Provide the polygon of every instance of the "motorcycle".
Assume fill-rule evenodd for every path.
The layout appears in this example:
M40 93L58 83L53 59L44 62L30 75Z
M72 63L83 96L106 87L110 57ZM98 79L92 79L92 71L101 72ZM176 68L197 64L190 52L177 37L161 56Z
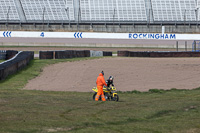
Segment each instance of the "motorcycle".
M108 87L108 88L104 86L103 89L104 94L106 101L119 101L119 97L116 92L116 88L112 86L113 87ZM97 94L98 90L97 87L93 87L93 89L92 89L95 93L93 95L93 99L94 101ZM100 95L99 100L101 100L101 96Z

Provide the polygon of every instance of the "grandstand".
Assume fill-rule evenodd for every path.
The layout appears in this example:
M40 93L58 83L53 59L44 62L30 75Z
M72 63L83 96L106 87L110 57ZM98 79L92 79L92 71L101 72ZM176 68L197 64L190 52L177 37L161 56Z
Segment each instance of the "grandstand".
M10 21L14 20L25 21L20 18L25 18L26 21L41 21L39 20L59 21L66 20L77 21L90 22L90 21L103 22L115 21L122 22L146 22L149 18L152 13L152 23L155 21L165 22L167 21L171 22L192 21L196 21L200 20L200 14L198 9L200 2L196 0L0 0L0 11L1 9L0 20L3 21L9 19ZM25 17L18 17L23 15ZM19 7L22 12L18 9Z
M147 17L145 7L145 1L143 0L108 0L81 0L80 6L81 12L81 20L86 21L105 21L103 22L110 21L119 21L147 21Z
M53 1L47 0L21 0L21 4L25 14L26 20L33 20L31 21L43 20L43 12L44 14L44 20L48 20L52 21L59 20L70 20L68 19L74 20L73 2L72 0L65 1L67 2L66 4L64 0L51 0ZM67 7L65 6L68 5L69 12L70 16L69 17L66 11Z
M3 21L12 20L16 20L20 21L19 16L18 14L16 4L15 6L14 0L1 0L0 3L0 20Z
M199 11L200 4L199 0L0 0L0 24L11 23L39 24L43 23L58 24L71 24L77 25L81 24L88 25L98 24L105 25L133 25L137 24L142 25L155 25L172 24L176 25L178 24L183 25L187 24L192 25L199 25L200 17L200 9Z
M197 20L196 15L196 1L194 0L152 0L152 7L154 15L154 21L169 21L173 22L178 21L195 21Z

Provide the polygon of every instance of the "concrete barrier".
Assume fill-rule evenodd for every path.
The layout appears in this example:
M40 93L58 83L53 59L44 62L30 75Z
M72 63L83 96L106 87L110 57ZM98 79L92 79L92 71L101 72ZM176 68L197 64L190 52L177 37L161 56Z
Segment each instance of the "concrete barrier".
M90 53L90 57L102 57L103 55L103 51L92 51L91 49Z

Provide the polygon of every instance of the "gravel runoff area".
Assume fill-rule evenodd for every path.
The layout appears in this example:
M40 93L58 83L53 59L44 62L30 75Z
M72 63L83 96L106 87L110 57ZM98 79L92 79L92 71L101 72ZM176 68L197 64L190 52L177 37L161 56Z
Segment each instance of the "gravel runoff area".
M116 57L113 58L103 58L91 60L80 61L72 62L68 62L55 64L45 67L41 75L29 81L29 82L24 89L33 90L56 91L70 91L87 92L91 92L93 87L96 85L96 79L99 73L104 69L105 75L106 80L110 75L114 76L114 83L118 91L130 91L134 90L143 91L147 91L150 89L169 89L173 88L180 89L192 89L200 87L199 77L200 73L200 58L136 58Z

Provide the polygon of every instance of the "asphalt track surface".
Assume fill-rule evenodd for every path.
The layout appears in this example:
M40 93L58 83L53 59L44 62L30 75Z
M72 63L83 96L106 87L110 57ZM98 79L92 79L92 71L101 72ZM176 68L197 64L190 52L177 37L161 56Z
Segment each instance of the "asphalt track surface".
M1 36L0 41L0 43L42 43L53 43L58 44L62 43L69 44L136 44L136 45L140 44L147 45L175 45L176 43L176 41L179 41L180 46L185 44L185 41L187 41L187 44L190 45L193 43L193 40L154 40L150 39L152 40L134 39L88 39L78 38L74 39L70 38L13 38L15 37L9 38L2 38Z

